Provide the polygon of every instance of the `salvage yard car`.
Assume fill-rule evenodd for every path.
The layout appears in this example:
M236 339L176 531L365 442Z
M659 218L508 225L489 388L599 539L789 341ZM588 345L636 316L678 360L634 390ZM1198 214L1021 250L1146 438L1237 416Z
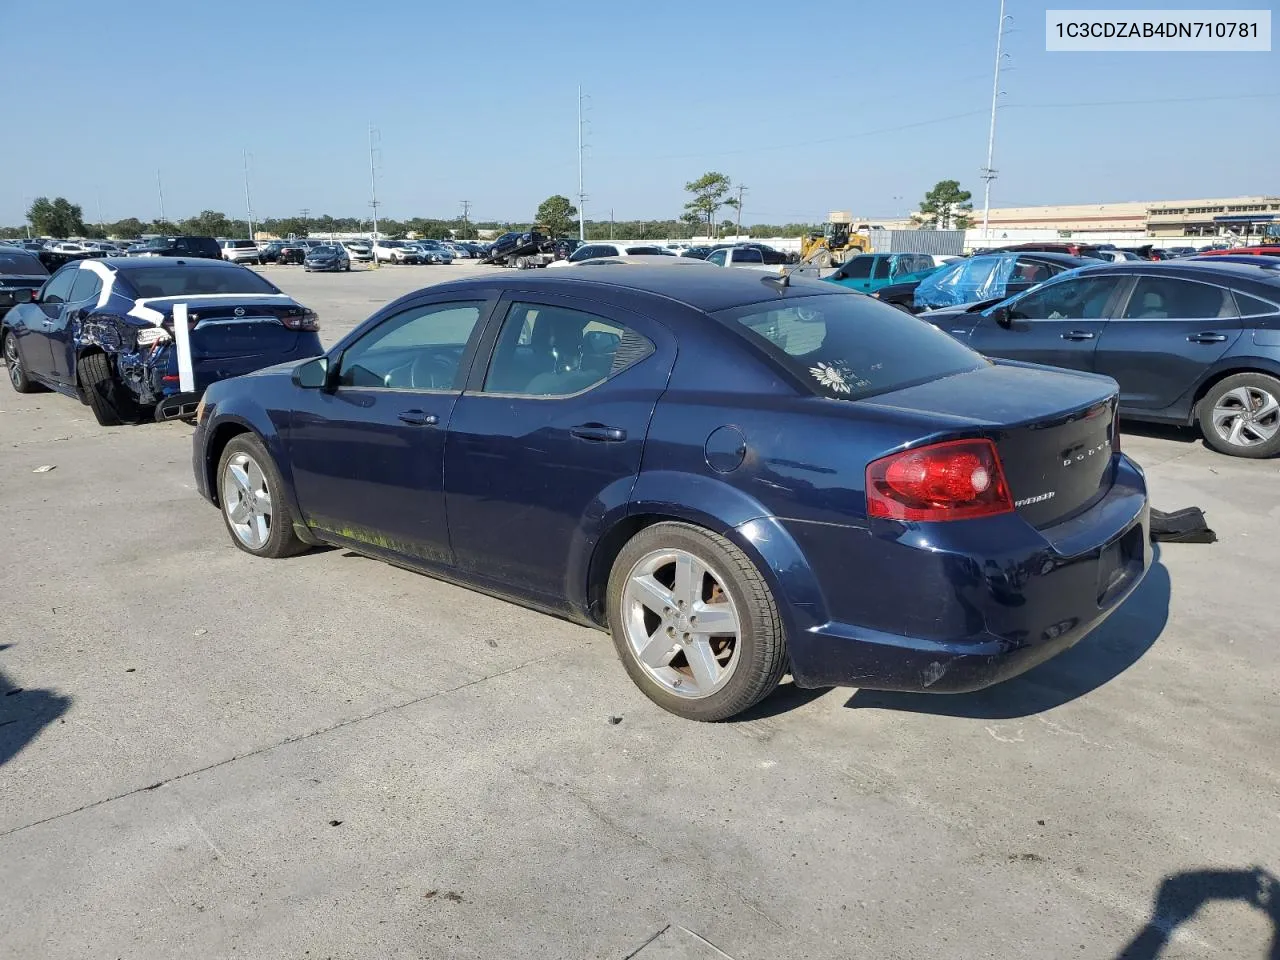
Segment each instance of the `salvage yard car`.
M10 246L0 246L0 319L16 303L19 298L28 299L31 292L38 290L49 277L49 272L42 263L33 253Z
M959 307L919 315L985 355L1094 372L1111 376L1120 384L1120 410L1125 418L1198 427L1209 447L1238 457L1263 458L1280 454L1280 268L1196 258L1161 262L1139 261L1080 268L1021 295L985 307Z
M350 270L350 260L346 250L340 243L318 245L309 250L303 261L304 272L334 272Z
M493 276L433 285L387 305L318 358L215 384L205 394L192 442L197 490L220 508L231 542L254 557L281 558L317 544L335 544L460 583L610 632L627 673L651 700L684 718L715 721L739 714L769 694L788 671L798 685L945 692L971 691L1020 673L1077 642L1112 613L1141 580L1151 560L1144 474L1119 450L1115 382L1105 377L988 360L930 325L830 284L714 268L628 265Z
M317 316L247 267L211 260L107 258L67 264L47 280L32 301L19 303L0 322L0 340L11 386L20 394L46 387L88 403L100 425L112 425L149 419L190 418L205 387L218 380L241 375L278 363L321 354ZM189 328L184 339L174 327L175 308L186 304ZM184 370L179 343L186 340L191 369Z

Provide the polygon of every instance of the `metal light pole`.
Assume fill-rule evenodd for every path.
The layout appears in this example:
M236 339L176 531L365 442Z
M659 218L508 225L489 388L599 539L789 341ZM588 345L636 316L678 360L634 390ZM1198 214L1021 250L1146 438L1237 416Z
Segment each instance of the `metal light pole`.
M584 191L583 158L584 145L583 140L583 96L580 84L578 90L578 178L579 182L578 197L579 202L578 206L580 234L579 238L581 242L585 242L585 203L586 195Z
M997 175L992 166L1000 79L1003 54L1002 49L1003 35L1006 21L1005 10L1005 0L1000 0L998 29L993 76L993 86L987 156L986 165L982 173L984 188L983 239L989 239L989 221L991 182Z
M736 236L741 238L742 205L743 197L748 188L739 184L738 191L737 215Z
M370 204L372 208L373 238L376 241L378 235L377 210L379 203L376 192L375 139L376 129L370 124L369 131L369 149L371 184L371 200ZM377 267L377 260L375 256L374 266Z
M249 240L256 240L251 200L247 151L242 149L242 155L244 171L245 194L249 233Z
M160 220L161 226L167 223L165 215L163 192L160 171L158 168L156 174L156 178L159 202Z

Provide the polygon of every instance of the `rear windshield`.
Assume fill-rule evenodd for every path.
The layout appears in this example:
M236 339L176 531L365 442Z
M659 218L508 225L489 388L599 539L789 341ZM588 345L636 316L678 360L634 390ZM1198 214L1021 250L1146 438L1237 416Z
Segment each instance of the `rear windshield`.
M725 311L715 315L743 332L750 341L820 395L841 399L857 399L980 368L989 362L931 324L897 309L862 296L836 294L758 303Z
M41 262L33 255L21 251L4 249L0 251L0 275L21 276L47 276L48 272Z
M338 247L331 245L323 245L312 248L312 254L326 255L333 255L338 253Z
M136 291L140 298L193 296L213 294L276 294L281 291L256 272L237 267L222 267L204 268L175 264L170 266L132 269L123 266L119 272Z
M224 245L228 248L233 249L245 249L256 248L256 244L251 240L232 240L230 241L226 241Z

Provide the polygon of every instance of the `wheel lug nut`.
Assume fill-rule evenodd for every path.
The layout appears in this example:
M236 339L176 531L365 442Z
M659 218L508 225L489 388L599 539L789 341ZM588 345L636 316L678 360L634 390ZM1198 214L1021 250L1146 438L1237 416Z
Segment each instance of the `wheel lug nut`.
M683 640L687 642L690 638L690 634L688 633L684 633L683 636Z

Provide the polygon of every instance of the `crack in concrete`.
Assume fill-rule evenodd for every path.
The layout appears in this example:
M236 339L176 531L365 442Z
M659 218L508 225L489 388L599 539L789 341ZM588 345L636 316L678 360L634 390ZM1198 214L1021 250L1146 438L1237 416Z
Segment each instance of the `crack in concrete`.
M513 667L447 688L384 707L358 716L344 719L325 727L288 737L244 753L180 773L160 781L87 803L79 807L0 832L0 840L28 829L55 821L141 793L155 790L169 784L242 760L268 753L280 747L300 742L438 698L473 686L517 672L529 666L551 659L550 655L522 662Z

